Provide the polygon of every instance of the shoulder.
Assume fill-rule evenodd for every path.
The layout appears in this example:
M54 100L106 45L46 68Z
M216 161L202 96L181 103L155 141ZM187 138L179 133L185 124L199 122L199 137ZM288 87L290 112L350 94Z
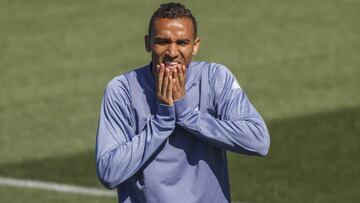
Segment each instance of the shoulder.
M212 63L209 69L209 78L211 81L216 80L224 80L229 79L233 77L234 77L230 70L225 66L226 65L216 63Z
M193 69L195 69L199 71L202 75L206 74L209 81L210 86L214 86L216 82L218 85L216 86L223 86L227 84L225 83L231 83L235 80L236 80L229 68L222 64L217 63L203 62L205 61L199 62L196 61L191 63Z
M130 90L128 82L124 74L115 77L108 82L105 89L103 99L106 105L122 104L129 103L127 102L131 99L130 96Z
M131 88L135 85L131 83L137 82L137 79L138 75L144 75L146 70L147 66L143 67L137 68L131 71L126 72L111 79L107 84L105 90L105 97L111 97L112 99L121 100L125 100L129 101L131 98Z
M201 74L208 73L209 77L209 79L215 79L216 77L220 77L226 75L232 75L231 71L224 65L222 64L210 62L202 61L195 61L191 62L191 68L199 71L203 73Z
M124 73L120 75L116 76L110 80L106 86L106 90L119 91L130 91L130 86L131 88L133 82L137 80L136 79L137 77L146 75L148 71L149 66L142 66L144 67L139 67L135 69Z
M217 63L206 63L206 68L208 72L208 77L210 88L214 90L215 91L222 91L232 89L241 89L241 88L235 76L234 75L227 66Z
M129 87L129 84L125 74L122 74L117 76L112 79L107 83L105 91L109 93L112 92L124 91L128 91Z

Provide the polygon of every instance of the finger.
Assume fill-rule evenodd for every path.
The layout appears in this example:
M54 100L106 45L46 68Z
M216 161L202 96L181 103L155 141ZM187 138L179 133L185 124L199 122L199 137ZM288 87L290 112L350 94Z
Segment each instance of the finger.
M165 74L163 79L163 83L161 89L161 95L164 97L166 97L166 92L168 87L169 79L168 80L170 72L169 69L166 68L165 70Z
M158 94L160 92L161 94L162 89L164 73L164 66L160 65L157 65L157 69L158 68L156 79L157 89Z
M184 73L181 66L180 65L177 67L178 71L178 76L179 84L182 88L184 86L185 82L184 76L185 78Z
M156 70L156 73L158 73L160 68L160 65L158 63L156 66L155 72Z
M168 82L169 80L167 90L167 96L166 94L168 101L172 101L173 99L173 93L172 95L173 91L173 79L171 75L169 75ZM172 104L172 102L169 103Z
M175 82L176 82L174 76L172 78L172 96L173 94L174 96L177 91L177 87L176 89Z
M179 74L178 76L179 72L178 69L175 69L174 72L174 82L175 80L174 85L178 91L179 89L180 91L181 85L180 87Z
M186 66L184 65L183 64L182 69L184 79L184 83L185 85L186 77Z

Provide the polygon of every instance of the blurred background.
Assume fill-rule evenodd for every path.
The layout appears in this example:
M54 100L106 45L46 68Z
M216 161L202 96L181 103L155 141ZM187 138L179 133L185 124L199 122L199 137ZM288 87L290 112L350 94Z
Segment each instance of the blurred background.
M269 154L266 158L251 157L229 153L230 176L232 197L233 201L250 202L360 202L360 166L359 162L360 148L360 79L360 11L360 0L307 0L297 1L275 0L227 0L221 1L210 0L206 1L180 1L191 9L198 21L199 32L202 42L199 52L195 59L224 64L233 72L254 105L263 116L268 126L272 141ZM148 63L151 56L145 52L143 38L147 31L150 16L162 1L82 0L0 0L0 176L77 185L89 187L102 188L96 177L94 151L97 123L103 91L107 82L115 76ZM0 202L117 202L116 198L80 195L0 185Z

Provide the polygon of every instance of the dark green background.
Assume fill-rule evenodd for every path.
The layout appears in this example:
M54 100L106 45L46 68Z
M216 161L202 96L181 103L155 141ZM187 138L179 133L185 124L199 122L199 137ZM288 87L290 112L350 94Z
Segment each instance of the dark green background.
M360 202L360 179L359 160L356 156L360 154L360 96L359 91L360 57L360 1L352 0L287 1L283 0L267 1L263 0L221 1L183 1L193 12L198 19L201 47L195 59L225 64L236 76L253 103L266 120L272 140L269 156L262 158L229 154L231 186L233 201L257 202ZM161 1L94 1L46 0L18 1L0 0L0 13L0 176L41 180L95 187L102 187L96 180L94 158L95 133L102 94L106 84L112 77L149 62L150 56L144 50L143 37L147 30L149 18ZM0 202L116 202L116 199L98 198L28 189L0 186Z

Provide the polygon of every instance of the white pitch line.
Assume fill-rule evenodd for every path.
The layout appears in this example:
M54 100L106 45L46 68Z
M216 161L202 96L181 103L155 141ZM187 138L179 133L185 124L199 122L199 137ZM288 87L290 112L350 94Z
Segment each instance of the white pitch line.
M59 192L81 194L92 196L114 197L118 197L115 191L106 190L94 188L79 186L67 184L61 184L52 182L48 182L33 180L25 180L12 178L0 177L0 185L19 187L41 189Z
M117 197L117 195L116 191L106 190L95 188L81 186L66 184L61 184L53 182L49 182L33 180L15 179L16 178L1 177L0 175L0 185L17 187L26 188L40 189L59 192L67 193L80 194L92 196L113 197ZM231 202L234 203L245 203L243 202Z

